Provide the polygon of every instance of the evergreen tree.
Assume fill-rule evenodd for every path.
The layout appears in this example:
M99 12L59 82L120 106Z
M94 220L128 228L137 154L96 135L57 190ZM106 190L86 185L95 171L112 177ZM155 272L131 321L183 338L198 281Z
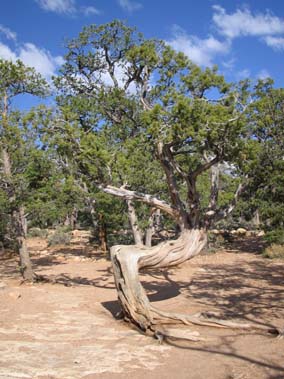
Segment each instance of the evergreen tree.
M12 102L15 97L27 94L38 96L43 96L47 93L48 87L44 79L31 68L27 67L20 61L14 63L0 59L0 106L1 110L0 121L0 130L1 176L0 178L1 188L8 203L6 207L10 216L10 223L17 245L20 257L20 266L24 279L33 280L34 275L26 243L27 227L26 213L24 207L24 201L27 191L28 185L25 174L25 170L30 158L31 144L34 140L30 136L31 131L28 126L28 120L30 116L27 117L23 114L13 109Z

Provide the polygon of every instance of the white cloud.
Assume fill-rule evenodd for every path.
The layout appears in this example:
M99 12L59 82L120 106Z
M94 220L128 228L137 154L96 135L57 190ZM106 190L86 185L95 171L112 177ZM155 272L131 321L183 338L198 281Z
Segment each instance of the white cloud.
M40 49L35 45L31 43L25 43L16 48L15 52L8 46L0 42L0 58L7 60L15 61L19 58L26 65L34 68L40 73L48 80L50 80L52 75L55 75L57 69L63 62L63 58L60 56L52 56L50 52L44 49Z
M98 15L102 13L96 8L92 6L81 7L81 12L86 16Z
M243 69L243 70L236 72L236 78L239 80L246 79L250 77L251 75L251 73L249 69Z
M231 58L231 59L222 62L222 66L228 71L232 71L233 70L235 66L236 60L235 58Z
M275 50L281 51L284 50L284 37L278 37L268 36L264 38L265 43L270 47L271 47Z
M0 24L0 32L2 32L5 36L8 39L13 40L15 41L17 37L16 33L12 31L8 28Z
M132 13L130 12L136 11L142 8L142 4L138 2L130 0L118 0L119 5L126 11Z
M7 60L10 60L15 61L17 58L16 54L6 45L0 42L0 58Z
M213 17L213 21L217 27L219 32L223 35L229 38L235 38L241 36L266 36L284 33L284 20L274 15L269 12L264 13L252 14L250 10L246 8L242 9L237 9L234 13L230 14L226 13L225 9L218 5L213 6L214 12Z
M93 15L98 15L102 12L93 6L87 6L77 7L76 2L76 0L35 0L39 5L40 7L46 11L52 12L60 14L75 15L80 13L87 17Z
M26 43L21 46L19 50L19 54L18 58L24 62L28 66L33 67L45 77L49 79L53 74L54 76L57 66L63 63L63 58L59 56L53 57L48 50L38 48L38 47L31 43Z
M272 76L270 74L266 69L262 69L257 75L257 78L262 79L266 79Z
M181 51L188 56L191 60L197 64L204 66L208 66L212 65L212 59L218 54L224 54L228 52L230 48L230 44L228 41L222 42L211 36L205 39L201 39L196 36L192 35L188 35L184 30L177 26L175 26L173 32L173 38L167 42L170 46L176 50Z
M53 12L61 14L68 14L73 13L76 11L75 4L75 0L36 0L36 1L42 9Z

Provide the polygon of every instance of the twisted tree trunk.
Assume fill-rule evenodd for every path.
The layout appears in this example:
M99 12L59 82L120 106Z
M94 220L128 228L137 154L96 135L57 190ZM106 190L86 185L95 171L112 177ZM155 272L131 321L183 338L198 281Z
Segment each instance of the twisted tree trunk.
M157 246L149 248L134 246L115 246L111 248L111 256L118 297L125 319L133 323L145 332L149 332L156 333L156 325L166 324L179 321L182 322L177 315L169 315L153 307L150 303L145 291L140 282L139 277L139 270L145 268L166 268L180 264L196 255L205 247L207 240L206 232L201 229L194 229L192 230L184 230L181 235L177 240L164 242Z

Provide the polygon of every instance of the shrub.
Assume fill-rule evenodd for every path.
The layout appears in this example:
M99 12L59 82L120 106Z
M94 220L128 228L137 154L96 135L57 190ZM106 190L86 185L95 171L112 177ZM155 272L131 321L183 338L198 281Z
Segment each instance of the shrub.
M57 229L53 234L49 235L48 240L48 245L50 246L64 244L70 244L71 240L72 237L70 233L67 233L61 230L62 229Z
M265 240L269 245L274 244L284 245L284 229L276 229L266 233L264 237Z
M37 237L46 238L48 234L48 231L45 229L35 228L31 228L30 230L29 228L28 235L30 237Z
M263 255L264 257L272 259L275 258L280 258L284 259L284 245L279 244L275 244L273 243L272 245L268 247L264 250Z
M226 241L223 235L221 234L216 234L209 232L208 235L208 244L207 253L215 253L216 251L221 249L225 247Z

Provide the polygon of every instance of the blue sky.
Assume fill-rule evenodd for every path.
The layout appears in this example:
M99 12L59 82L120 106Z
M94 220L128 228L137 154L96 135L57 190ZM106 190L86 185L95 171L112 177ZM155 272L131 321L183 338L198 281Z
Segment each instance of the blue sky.
M194 61L203 66L217 64L228 80L237 80L246 77L256 78L270 76L274 78L277 86L283 86L284 76L283 64L284 52L284 0L249 0L243 1L226 0L124 0L7 0L1 2L0 23L0 57L13 60L20 58L28 65L32 65L48 79L57 72L65 54L64 39L76 36L84 25L93 23L100 24L108 22L115 18L125 20L132 26L136 26L147 37L157 37L165 40L175 48L184 52Z

